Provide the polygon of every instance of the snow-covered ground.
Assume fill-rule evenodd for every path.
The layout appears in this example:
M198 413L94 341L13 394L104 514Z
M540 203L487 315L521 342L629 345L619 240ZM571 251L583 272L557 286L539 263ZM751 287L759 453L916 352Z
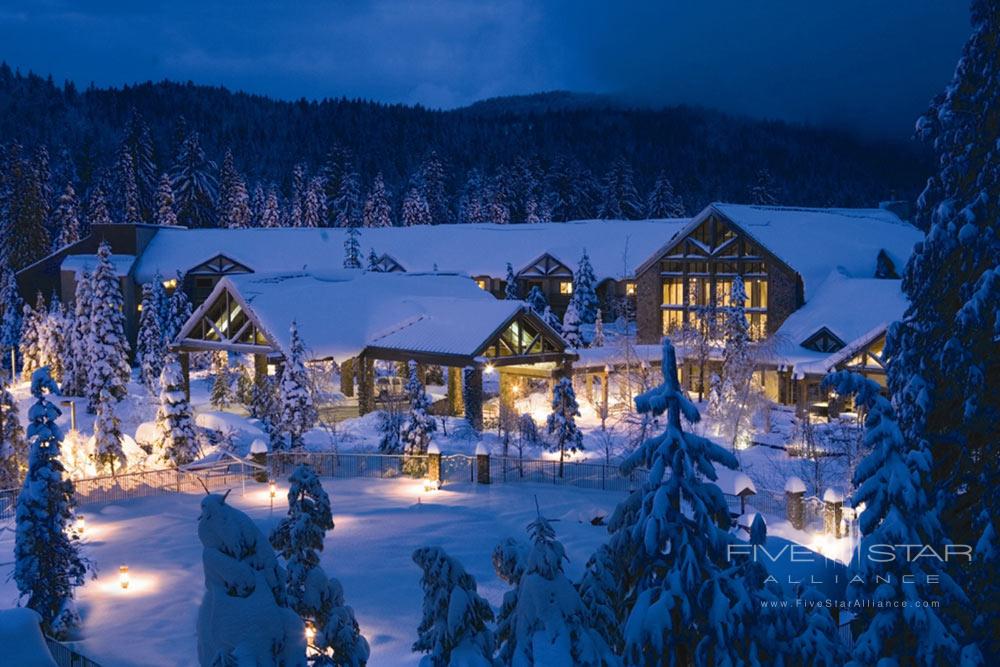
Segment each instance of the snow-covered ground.
M455 484L428 494L419 480L324 480L334 508L335 530L327 534L321 566L343 583L347 601L354 608L362 629L372 646L372 665L416 665L420 657L410 651L421 615L420 572L409 558L416 547L436 544L460 560L479 583L479 592L497 608L507 587L496 577L491 564L491 549L505 537L527 538L524 527L535 517L535 497L546 516L559 520L554 526L568 553L567 575L578 580L589 555L607 538L606 528L590 524L593 517L608 514L624 494L533 484L483 485ZM86 517L86 554L97 568L97 576L77 592L83 623L76 649L105 666L190 665L196 663L196 615L204 588L200 545L196 533L201 495L180 494L81 509ZM266 534L284 514L286 506L282 489L272 513L266 486L248 483L246 495L234 488L228 501L248 514ZM14 606L17 592L8 577L13 547L13 531L1 531L0 544L0 607ZM124 593L119 586L118 566L128 564L131 584Z

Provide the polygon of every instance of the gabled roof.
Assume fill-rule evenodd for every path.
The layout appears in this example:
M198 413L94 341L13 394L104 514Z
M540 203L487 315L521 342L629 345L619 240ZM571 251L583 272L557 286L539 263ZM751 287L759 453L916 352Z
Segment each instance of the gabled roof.
M85 271L92 273L96 267L98 262L98 258L96 254L80 254L76 255L69 255L64 258L60 265L60 271L66 271L75 273L79 273ZM119 277L128 275L136 259L135 255L112 254L110 260L115 269L116 273Z
M522 267L546 252L573 269L586 249L598 280L628 277L648 253L648 249L662 244L687 223L687 219L624 221L593 220L558 223L499 225L491 224L466 224L362 229L359 238L363 258L373 249L379 255L388 254L411 272L429 272L435 269L475 276L505 277L507 261L515 267ZM193 268L221 254L257 272L338 271L343 265L346 230L339 228L201 229L161 228L150 242L137 263L136 273L139 281L150 281L158 270L164 276Z
M897 268L904 266L912 253L914 244L922 238L922 232L885 209L854 209L763 206L721 203L716 202L706 207L637 269L641 273L714 213L730 221L765 249L800 275L804 284L806 301L810 299L831 270L839 268L852 277L869 278L875 275L879 252L883 250Z

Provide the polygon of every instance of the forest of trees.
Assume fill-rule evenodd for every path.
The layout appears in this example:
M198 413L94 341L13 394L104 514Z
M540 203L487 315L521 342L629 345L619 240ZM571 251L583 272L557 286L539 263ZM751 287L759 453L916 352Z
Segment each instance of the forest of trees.
M4 64L0 66L0 206L22 233L25 246L39 246L71 240L92 222L174 222L191 226L440 224L447 222L530 222L600 217L635 218L692 214L712 200L823 206L871 206L893 196L913 199L929 166L928 155L917 147L864 141L839 131L740 118L695 108L633 109L607 98L559 93L492 100L446 112L348 99L287 102L210 87L168 82L86 91L34 75L15 72Z

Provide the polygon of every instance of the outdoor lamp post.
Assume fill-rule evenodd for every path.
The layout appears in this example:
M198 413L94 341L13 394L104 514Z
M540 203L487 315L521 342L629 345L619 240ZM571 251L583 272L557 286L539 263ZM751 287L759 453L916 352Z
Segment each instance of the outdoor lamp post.
M70 414L70 420L71 430L76 431L76 416L75 401L69 400L64 400L59 403L63 407L69 408Z
M123 564L119 568L119 580L120 586L123 591L127 590L129 586L129 570L128 566Z

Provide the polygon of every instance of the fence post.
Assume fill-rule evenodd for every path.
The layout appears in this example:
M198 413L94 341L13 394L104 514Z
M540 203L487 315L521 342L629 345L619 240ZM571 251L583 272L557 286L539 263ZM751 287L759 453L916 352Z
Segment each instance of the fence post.
M824 491L822 500L824 504L824 532L832 535L836 538L842 537L841 524L843 516L843 494L838 490L833 488L829 488Z
M481 442L476 449L476 475L478 483L483 484L490 484L490 455Z
M441 458L440 450L436 443L431 443L428 447L427 451L428 459L428 464L427 477L431 482L435 482L440 486L442 481Z
M267 466L267 446L262 439L256 439L251 443L250 452L250 458L253 463L263 466ZM255 481L262 483L268 482L269 477L267 469L255 468L254 475Z
M789 522L795 529L800 530L804 529L804 496L806 489L804 482L800 478L792 476L788 479L785 486L786 512L786 517Z

